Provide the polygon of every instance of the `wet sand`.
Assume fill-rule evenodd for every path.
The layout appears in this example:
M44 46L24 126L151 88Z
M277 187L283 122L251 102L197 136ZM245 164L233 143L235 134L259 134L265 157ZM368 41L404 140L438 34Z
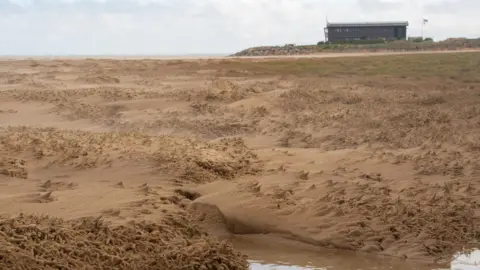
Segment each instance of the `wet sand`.
M322 267L329 262L346 268L369 260L369 255L396 257L385 264L405 270L405 266L421 268L426 263L448 263L451 255L465 247L476 246L480 233L479 201L480 175L480 82L479 53L468 53L381 55L369 57L255 59L122 60L100 59L9 60L0 62L0 209L2 215L0 241L0 266L11 269L66 267L72 269L101 264L108 269L127 269L137 264L145 269L180 269L190 264L201 266L226 265L230 269L247 269L247 258L229 245L229 238L248 235L254 242L268 235L278 241L287 239L296 246L312 245ZM235 247L254 258L269 260L270 256L264 249L243 248L237 240ZM77 245L83 246L81 252L72 252ZM91 256L93 251L104 257Z

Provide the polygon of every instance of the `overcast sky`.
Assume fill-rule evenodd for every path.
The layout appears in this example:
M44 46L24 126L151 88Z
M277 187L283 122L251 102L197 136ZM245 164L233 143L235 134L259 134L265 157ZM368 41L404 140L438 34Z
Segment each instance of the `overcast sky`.
M438 39L450 37L480 37L480 0L0 0L0 55L43 55L47 54L64 55L89 54L191 54L232 53L248 47L260 45L282 45L286 43L311 44L324 39L323 31L327 14L330 22L347 21L388 21L409 20L408 35L419 36L423 16L430 21L425 26L425 35Z

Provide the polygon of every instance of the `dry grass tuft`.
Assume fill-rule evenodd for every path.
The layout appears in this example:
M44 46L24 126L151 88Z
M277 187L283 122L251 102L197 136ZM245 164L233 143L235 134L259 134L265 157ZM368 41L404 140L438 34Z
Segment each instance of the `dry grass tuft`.
M198 182L204 182L222 178L230 179L237 175L257 173L261 168L261 164L255 163L257 156L245 146L243 140L237 138L223 139L217 143L206 143L191 139L187 140L166 136L148 136L141 133L131 132L109 133L100 133L64 130L49 128L9 127L0 131L0 144L5 151L19 154L21 153L33 155L37 160L42 161L45 167L56 166L72 166L80 169L84 169L109 165L116 161L125 160L153 162L154 166L163 171L177 174L181 178ZM1 163L4 167L14 161ZM11 170L4 169L5 173L14 172Z
M26 161L22 159L17 159L9 157L1 157L0 155L0 174L15 178L20 178L27 179L28 177L28 172L26 168Z
M0 268L11 269L76 269L93 266L104 269L247 269L248 265L245 257L233 250L230 244L217 241L201 233L188 219L180 217L170 218L159 224L144 222L133 222L127 225L113 227L106 223L100 218L89 218L70 221L66 221L56 218L22 215L15 218L0 218Z

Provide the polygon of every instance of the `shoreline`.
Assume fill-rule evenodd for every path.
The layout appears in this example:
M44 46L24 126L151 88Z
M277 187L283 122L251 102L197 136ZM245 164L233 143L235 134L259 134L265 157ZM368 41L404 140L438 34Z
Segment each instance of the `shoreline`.
M480 49L458 49L454 50L434 50L412 51L397 51L359 52L331 52L308 54L278 55L254 56L184 56L164 56L146 55L132 56L110 55L88 56L9 56L0 56L0 61L14 61L37 60L45 61L70 60L140 60L222 60L230 60L253 59L288 59L311 58L323 58L346 57L378 56L422 54L440 54L457 53L480 52Z

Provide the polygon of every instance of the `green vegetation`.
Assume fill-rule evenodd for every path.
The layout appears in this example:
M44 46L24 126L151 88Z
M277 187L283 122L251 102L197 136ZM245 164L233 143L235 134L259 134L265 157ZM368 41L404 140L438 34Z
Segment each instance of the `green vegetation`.
M460 80L469 80L480 84L480 53L476 52L465 52L461 53L423 54L398 55L359 57L321 58L279 59L265 61L248 59L242 60L224 60L214 64L209 64L207 68L223 69L228 76L232 76L250 74L263 75L332 76L350 75L361 76L369 76L373 75L417 78L432 77Z
M340 40L333 42L329 42L321 41L317 43L317 46L321 46L333 44L341 44L362 45L384 44L398 42L402 42L402 40L395 40L389 41L382 39L377 39L373 40ZM408 37L408 42L418 43L425 42L432 42L434 41L431 37L426 38L418 37Z
M354 41L342 44L336 43L336 44L321 42L314 45L290 46L267 46L250 48L237 53L231 56L258 56L281 55L299 55L336 52L360 52L367 51L371 52L382 51L406 51L429 50L454 50L463 49L480 48L480 39L467 39L463 38L453 39L449 39L442 41L435 42L430 38L414 38L414 37L409 40L401 40L389 42L382 41Z
M376 39L374 40L340 40L330 43L323 43L326 44L354 44L358 45L375 44L384 44L389 42L382 39ZM317 45L319 45L318 43Z
M410 37L409 36L408 41L417 43L426 42L433 42L433 38L427 37L428 38L418 37Z

